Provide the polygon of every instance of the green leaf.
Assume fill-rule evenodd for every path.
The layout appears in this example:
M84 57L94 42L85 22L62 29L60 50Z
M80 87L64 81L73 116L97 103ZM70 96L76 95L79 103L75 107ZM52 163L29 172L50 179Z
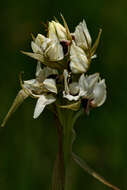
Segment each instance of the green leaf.
M87 163L78 156L76 154L72 153L72 158L82 169L88 173L101 182L107 186L113 189L114 190L121 190L119 188L113 185L106 180L96 172L92 169L91 169Z

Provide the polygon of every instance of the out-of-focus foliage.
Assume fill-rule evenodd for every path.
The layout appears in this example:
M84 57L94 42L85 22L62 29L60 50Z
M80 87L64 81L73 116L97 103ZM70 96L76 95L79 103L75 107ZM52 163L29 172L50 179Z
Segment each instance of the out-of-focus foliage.
M1 25L0 29L1 33L0 38L0 104L0 121L4 117L16 94L20 88L18 75L20 71L25 71L24 79L28 79L34 77L34 71L36 66L35 61L28 57L21 54L20 50L30 51L31 32L36 35L39 32L45 33L45 28L43 24L54 17L60 18L60 12L63 14L71 30L74 31L74 27L84 18L86 21L92 37L96 39L100 27L103 30L100 45L97 52L99 57L93 61L92 66L88 73L99 72L106 80L108 95L106 103L100 108L92 110L89 118L85 115L80 118L76 125L77 138L74 145L75 152L87 160L93 168L97 170L102 175L111 182L125 190L127 186L127 126L127 118L126 113L127 105L126 101L127 91L126 82L127 84L127 55L126 51L127 31L127 1L105 1L107 0L87 1L81 0L77 1L67 0L62 1L54 0L56 1L47 0L35 1L31 0L25 1L7 0L1 2L0 11ZM53 165L57 151L57 135L53 115L46 110L37 121L32 118L34 107L33 99L28 99L13 116L8 122L5 128L0 129L0 190L33 190L50 189ZM72 169L70 179L70 185L69 190L85 189L104 190L109 189L98 182L72 163Z

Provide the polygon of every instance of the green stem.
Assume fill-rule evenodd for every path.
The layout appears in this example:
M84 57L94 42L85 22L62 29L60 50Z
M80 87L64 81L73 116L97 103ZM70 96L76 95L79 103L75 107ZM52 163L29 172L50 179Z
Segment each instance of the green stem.
M74 128L73 128L76 121L83 112L83 110L81 110L77 112L74 113L73 111L69 110L64 110L57 108L57 112L56 113L58 126L57 128L59 139L59 153L56 161L55 168L55 174L58 174L56 175L55 176L55 185L53 189L51 190L69 190L71 166L71 160L73 160L82 168L88 173L101 182L111 188L115 190L120 190L120 189L110 183L101 176L99 174L89 167L87 163L75 154L73 153L72 148L73 143L75 139L75 133Z
M63 145L63 127L60 122L59 119L55 113L56 126L58 137L58 152L55 163L54 168L52 182L52 190L64 190L65 182L65 176L64 161Z
M69 177L71 169L70 168L72 156L72 144L74 140L74 132L73 127L78 117L81 115L82 111L76 113L76 112L70 110L62 109L57 108L56 112L57 118L57 122L60 127L60 128L56 127L58 128L59 144L59 162L62 167L58 167L60 168L59 172L59 176L61 176L61 179L65 179L60 181L63 183L64 180L64 185L61 186L65 187L61 189L68 190L69 187L68 186L70 182L70 177ZM62 131L63 133L60 132L60 129L62 129ZM64 170L65 173L63 173L63 170ZM60 171L61 169L62 171Z
M67 112L68 116L69 117L66 116L65 120L66 118L66 120L64 128L64 144L63 142L64 150L64 157L65 167L67 165L68 161L70 158L71 151L72 147L72 126L73 128L72 123L72 118L71 120L72 116L72 113L68 114Z
M59 113L59 117L61 121L63 128L63 146L64 156L64 160L65 176L65 189L63 190L67 190L68 188L69 174L71 158L72 146L72 140L73 136L72 131L73 124L72 120L73 122L73 118L74 114L73 111L67 110L59 110L58 113Z

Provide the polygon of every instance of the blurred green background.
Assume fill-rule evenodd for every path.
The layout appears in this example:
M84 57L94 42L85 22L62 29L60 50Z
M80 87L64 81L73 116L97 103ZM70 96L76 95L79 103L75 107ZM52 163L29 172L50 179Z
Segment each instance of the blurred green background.
M106 78L108 97L106 103L100 108L92 110L89 118L85 115L80 118L76 124L75 128L77 133L77 138L74 145L74 149L81 157L86 159L89 164L97 171L112 183L118 186L123 190L127 190L127 116L126 112L127 107L127 103L126 99L127 95L127 15L127 1L116 1L98 0L94 1L74 0L66 0L62 1L58 0L53 1L47 0L24 0L20 1L12 0L1 1L0 10L1 25L0 30L1 34L0 45L0 111L0 121L2 121L19 89L20 89L18 74L22 71L25 71L25 79L30 79L34 77L36 62L30 58L21 54L20 50L30 51L31 32L36 35L38 33L44 33L44 28L41 22L46 22L56 16L59 20L60 16L60 12L63 14L72 32L77 24L84 18L86 21L93 40L96 39L99 28L103 29L100 45L97 51L98 57L92 64L89 73L100 72L102 77ZM53 115L46 109L37 120L32 119L35 103L34 99L29 98L24 103L11 118L4 129L0 129L0 190L43 190L50 190L52 171L57 151L57 137ZM72 172L69 190L76 190L80 189L93 190L107 190L109 189L83 171L73 163L72 168Z

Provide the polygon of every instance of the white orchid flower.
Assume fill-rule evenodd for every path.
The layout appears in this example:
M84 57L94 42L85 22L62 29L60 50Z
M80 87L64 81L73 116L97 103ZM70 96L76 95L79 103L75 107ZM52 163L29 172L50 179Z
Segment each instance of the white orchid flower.
M24 90L28 91L29 94L36 98L38 98L37 104L36 105L34 114L34 118L37 118L43 110L44 109L46 105L53 103L56 99L55 98L52 94L47 94L47 92L51 92L52 93L57 94L57 89L55 79L50 78L46 78L49 77L51 75L58 74L57 71L50 68L46 67L43 69L41 69L40 63L38 63L36 73L36 79L29 80L24 82L23 86ZM39 104L40 102L40 106Z
M96 73L88 76L83 74L80 76L79 81L80 82L73 82L69 84L68 79L69 75L67 71L68 70L64 70L64 80L65 90L63 92L63 97L66 98L70 101L74 100L75 101L79 100L80 98L81 100L85 99L89 100L91 107L98 107L102 105L105 102L106 98L106 88L105 79L101 80L99 76L99 73Z
M83 50L84 49L82 49L76 45L74 41L73 41L71 46L70 53L70 67L72 72L76 74L79 73L85 73L87 70L89 66L89 62L85 53Z
M49 38L46 37L40 34L38 34L36 38L31 42L31 47L33 51L33 53L26 52L22 52L25 54L35 59L44 63L46 61L44 60L53 61L58 61L63 59L64 58L64 54L62 45L61 45L56 33L56 31L51 28L53 27L49 27L49 34L50 32Z
M48 56L49 60L54 61L54 60L57 61L63 59L64 55L63 53L63 49L55 33L54 34L54 38L53 36L50 40L50 38L47 38L40 34L38 34L34 41L31 42L31 46L34 53L38 54L42 54L40 55L43 56L47 58Z
M93 107L98 107L100 106L105 102L106 98L106 88L105 79L101 80L99 76L99 73L95 73L95 74L87 76L84 76L84 74L82 74L79 80L80 92L79 96L80 96L84 99L88 99L90 101L90 105Z
M51 95L41 95L38 99L35 107L34 114L33 118L35 119L39 117L39 116L42 112L44 110L45 106L50 104L56 101L56 99Z
M80 22L78 26L77 26L73 35L74 35L76 44L78 46L85 50L89 49L91 47L92 41L91 37L88 30L85 20L82 21L84 22Z
M95 85L99 78L99 73L97 73L87 76L86 74L86 77L83 73L80 77L79 80L80 92L80 96L83 97L85 96L85 98L89 98L88 99L92 97L92 93L94 85Z
M36 73L36 79L32 79L30 80L24 81L23 87L27 90L30 91L31 94L36 97L38 95L46 91L48 91L52 92L57 93L56 82L55 84L55 79L49 78L48 77L53 75L57 75L58 74L57 70L49 68L50 67L44 67L42 70L41 67L40 63L37 64Z
M35 107L34 116L33 116L35 120L39 116L44 109L46 105L48 105L54 102L55 102L56 98L55 99L54 94L57 94L57 89L55 79L50 78L46 78L59 73L54 69L53 69L46 67L43 69L41 69L41 66L39 62L37 65L36 73L36 77L37 78L29 80L23 82L25 83L21 84L22 86L22 90L20 90L13 103L11 107L2 124L2 128L3 127L11 115L11 114L15 112L16 110L27 97L31 96L38 99Z

